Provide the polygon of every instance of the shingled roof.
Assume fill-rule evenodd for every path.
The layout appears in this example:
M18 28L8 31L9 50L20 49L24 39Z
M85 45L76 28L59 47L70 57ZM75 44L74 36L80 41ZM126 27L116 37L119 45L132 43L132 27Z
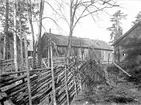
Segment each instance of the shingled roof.
M75 47L80 47L85 48L83 47L88 48L93 48L99 50L107 50L112 51L112 48L109 46L111 45L109 45L105 42L100 40L96 40L85 38L80 38L73 36L72 39L72 46ZM59 35L55 34L51 34L52 38L52 41L58 46L67 46L68 44L68 36ZM49 37L49 34L48 33L44 33L43 37Z

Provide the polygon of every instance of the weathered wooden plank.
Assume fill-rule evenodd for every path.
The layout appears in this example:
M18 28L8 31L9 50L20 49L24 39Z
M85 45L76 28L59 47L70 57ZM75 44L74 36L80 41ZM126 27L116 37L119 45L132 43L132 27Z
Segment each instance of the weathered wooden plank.
M49 89L45 89L39 96L34 99L35 100L39 100L39 102L47 95L52 94L52 88L47 88Z
M0 74L0 76L7 75L17 74L21 73L25 73L27 71L25 70L22 71L12 72ZM52 68L42 68L38 69L33 69L28 72L36 72L47 71L51 69Z
M22 79L26 77L26 75L22 75L24 76L21 76L17 78L15 78L11 80L7 81L3 83L2 81L0 87L0 88L5 86L8 85L9 85Z
M52 85L53 97L53 101L54 105L58 105L56 103L56 98L55 85L55 80L54 73L53 62L53 58L52 51L53 53L52 48L52 42L51 29L49 30L50 38L49 47L50 55L50 59L51 63L50 61L51 65L50 63L51 68L52 80Z
M5 91L8 95L9 94L12 92L24 87L27 83L26 84L27 81L26 80L22 83L20 83L16 85L15 83L15 86L13 86L7 90ZM34 76L34 77L30 77L31 80L34 84L36 81L35 77L38 77L36 76Z
M128 73L117 64L114 62L113 63L118 69L119 67L119 71L120 70L128 76L130 77L131 75Z
M38 100L38 103L43 101L45 98L45 97L54 92L51 90L48 94L47 90L51 88L52 90L51 82L52 84L51 77L52 76L51 72L50 67L49 69L43 70L38 70L34 72L30 71L30 73L35 74L32 79L30 75L31 82L30 87L31 85L31 91L33 98L32 100ZM54 72L54 76L55 90L57 92L55 92L57 99L57 103L63 103L67 102L65 87L65 70L64 65L60 64L62 65L58 66L52 68ZM18 86L14 88L16 89L12 89L13 92L11 92L12 98L14 101L14 98L17 99L18 102L16 103L21 104L25 103L24 104L28 102L28 91L26 83L27 83L27 79L26 76L24 77L25 81L23 84L16 85ZM72 63L69 64L67 68L67 80L68 90L70 98L74 98L73 97L75 94L74 85L73 74L72 70L76 68L75 67L76 65L80 67L79 68L82 66L80 62L76 64L73 61ZM56 64L58 63L59 62L58 60ZM18 72L16 73L20 73L22 72ZM21 93L21 94L18 93L22 92ZM10 75L12 75L11 73ZM23 98L24 96L24 100Z
M65 96L66 98L66 94L65 89L58 95L57 100L58 101L60 102Z

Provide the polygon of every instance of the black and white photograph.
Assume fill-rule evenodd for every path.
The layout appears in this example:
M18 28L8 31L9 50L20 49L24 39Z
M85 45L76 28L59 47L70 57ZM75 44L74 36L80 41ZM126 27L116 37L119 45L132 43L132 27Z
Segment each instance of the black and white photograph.
M0 0L0 105L141 105L141 0Z

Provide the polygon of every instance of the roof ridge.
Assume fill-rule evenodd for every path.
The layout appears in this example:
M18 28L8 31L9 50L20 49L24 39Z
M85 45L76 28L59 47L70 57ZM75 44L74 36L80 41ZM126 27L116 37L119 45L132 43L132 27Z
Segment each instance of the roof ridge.
M94 39L86 38L82 38L75 36L73 36L72 41L72 45L74 46L78 45L77 46L81 45L79 46L84 46L87 47L85 46L89 47L92 46L96 48L107 49L111 50L112 49L108 43L102 40ZM55 43L59 45L67 45L68 41L66 38L68 38L68 37L64 35L60 35L54 34L52 32L52 34L55 39L54 40L56 39ZM43 36L47 34L49 33L44 33L44 35ZM81 43L82 40L83 43ZM97 43L99 44L96 44Z
M136 23L134 26L133 26L126 32L122 35L116 40L113 42L112 46L116 45L117 43L125 37L129 35L129 33L133 31L138 25L141 25L141 22Z

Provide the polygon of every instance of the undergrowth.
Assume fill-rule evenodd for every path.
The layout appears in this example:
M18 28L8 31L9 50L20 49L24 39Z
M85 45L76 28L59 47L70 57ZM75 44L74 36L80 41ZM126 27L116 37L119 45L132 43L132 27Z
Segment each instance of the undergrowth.
M113 65L109 65L107 68L108 76L108 80L111 85L110 85L106 83L106 79L103 74L102 69L97 66L98 65L92 65L95 67L92 67L93 69L89 71L83 71L83 77L84 81L83 81L86 86L85 86L86 88L82 91L84 91L83 94L85 94L82 99L82 97L80 98L84 101L85 100L91 103L96 104L94 103L108 102L113 103L111 102L118 103L126 104L133 103L137 103L141 104L141 98L140 100L141 94L140 90L141 88L141 68L140 63L132 62L126 62L124 63L118 64L132 76L130 77L128 76L121 71L116 67ZM102 74L98 76L102 78L101 80L96 80L95 77L94 73L97 74L101 73ZM96 69L100 70L99 71L98 73ZM88 75L85 75L86 74ZM80 95L81 97L81 94Z

